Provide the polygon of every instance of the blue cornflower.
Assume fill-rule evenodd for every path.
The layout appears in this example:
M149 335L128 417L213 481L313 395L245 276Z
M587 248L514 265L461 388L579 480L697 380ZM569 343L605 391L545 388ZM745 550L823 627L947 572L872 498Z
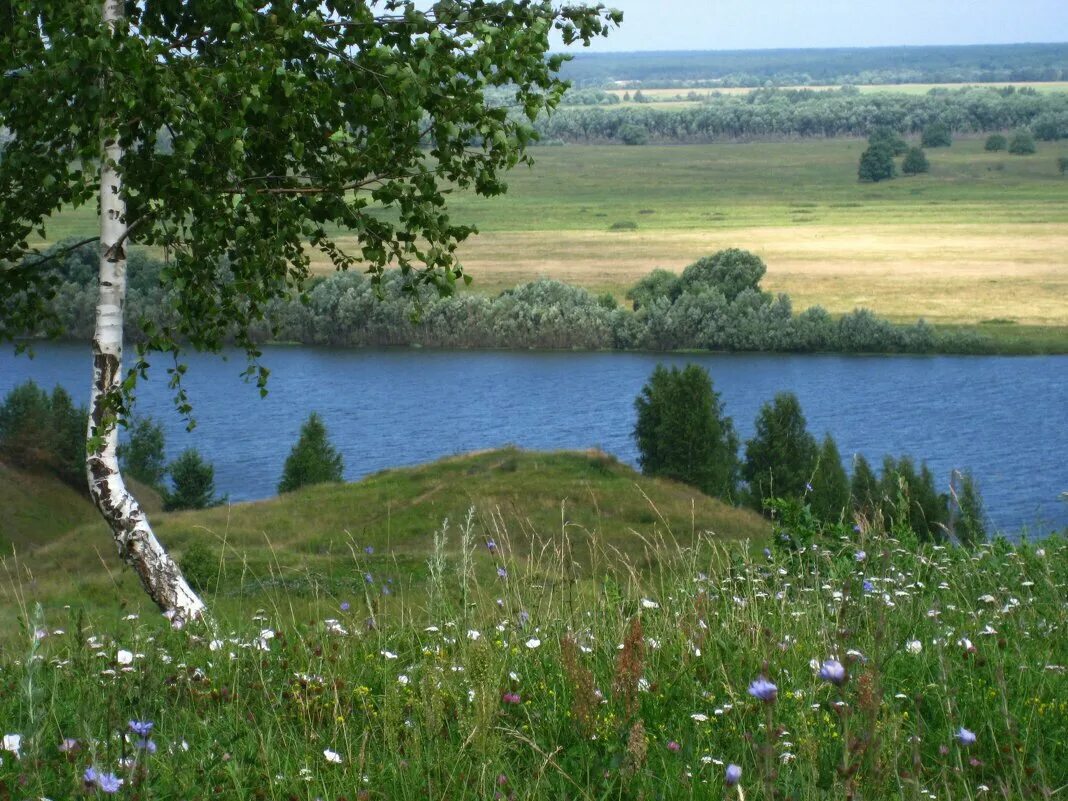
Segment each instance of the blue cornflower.
M486 541L486 546L490 553L494 553L497 549L497 545L494 539L491 538Z
M807 492L814 492L813 487L810 482L809 484L808 481L805 486Z
M369 545L364 548L364 552L369 555L373 555L374 551L374 550L373 546Z
M506 568L502 566L497 566L497 576L500 578L507 578L508 574Z
M762 701L770 703L775 701L777 696L777 686L761 675L751 683L748 688L748 693L752 696Z
M727 765L725 772L725 779L727 786L734 786L739 783L742 775L742 770L739 765L732 763Z
M373 576L369 573L365 573L364 575L364 579L366 583L370 584L374 582Z
M845 682L847 675L845 667L836 659L828 659L822 663L818 673L820 679L839 686Z
M772 559L772 553L770 549L770 548L765 547L763 550L764 555L768 560Z
M977 737L975 733L967 729L962 726L955 735L959 743L963 746L969 746L975 743L977 739Z
M525 625L529 622L530 617L529 613L525 610L520 610L518 613L518 618L521 625Z
M83 781L87 784L95 784L98 779L98 774L94 767L90 766L85 769L83 776Z
M340 611L345 612L349 611L351 607L349 601L345 601L340 604Z
M154 726L153 721L144 721L130 720L128 724L129 727L132 732L142 737L149 737Z
M124 780L111 773L101 774L97 777L96 783L100 790L105 793L112 794L117 793L123 784Z
M150 754L155 754L157 750L157 745L153 740L146 738L142 738L135 741L135 746L139 749L144 750Z
M873 583L869 580L865 579L862 586L865 593L869 593L874 592L875 588Z
M863 550L858 550L855 554L855 559L858 563L866 560L867 556L866 552Z

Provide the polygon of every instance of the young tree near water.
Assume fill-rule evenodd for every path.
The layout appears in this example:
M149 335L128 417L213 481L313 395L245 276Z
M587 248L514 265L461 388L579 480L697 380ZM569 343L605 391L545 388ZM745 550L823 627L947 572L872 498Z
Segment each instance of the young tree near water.
M714 390L707 371L696 365L688 365L683 369L658 365L635 402L637 417L634 433L639 452L639 463L644 473L678 480L696 487L707 494L729 500L734 497L738 478L738 439L731 419L724 416L719 395Z
M794 393L778 393L772 402L763 405L757 418L755 435L746 444L742 475L748 484L751 502L756 509L763 511L765 500L773 497L798 498L804 494L816 467L819 449L813 436L808 432L799 401Z
M818 456L818 464L811 479L812 490L808 496L810 506L814 514L823 521L833 522L839 520L844 513L849 517L850 481L842 464L840 453L832 436L828 433L821 444Z
M164 493L164 508L168 511L191 509L202 509L217 505L225 501L216 497L214 482L214 469L212 465L204 461L197 450L191 448L182 452L176 460L168 466L167 470L171 477L173 489Z
M278 486L278 493L291 492L301 487L318 483L342 481L343 471L342 457L329 442L326 429L319 415L313 411L302 427L299 439L291 451L285 463L282 478Z
M140 417L130 423L127 443L119 445L117 452L121 467L127 474L148 486L157 489L162 487L167 471L164 434L161 426L149 417Z
M214 351L229 337L246 350L262 392L267 377L249 331L269 302L304 290L312 250L321 252L339 270L358 265L377 275L389 264L399 265L412 285L431 284L447 294L462 276L454 250L474 229L452 222L445 207L445 189L457 186L488 196L504 191L501 172L525 160L535 118L558 104L566 85L557 77L565 56L548 54L555 28L565 45L605 34L622 16L601 6L555 6L547 0L449 0L426 5L400 0L371 4L358 0L247 3L131 2L69 3L11 0L0 7L0 124L9 131L0 170L0 340L56 322L49 305L57 280L50 261L28 245L31 234L46 238L52 213L99 200L99 235L99 281L87 463L91 496L114 532L119 554L135 569L152 600L174 617L199 618L206 608L157 541L143 511L123 481L116 456L117 421L127 415L131 388L153 351L178 355L182 344ZM130 372L122 364L127 248L134 243L167 249L171 259L160 279L175 295L174 324L151 329ZM518 118L486 97L488 87L511 87L524 114ZM183 366L171 370L182 411L190 409L180 386ZM359 245L350 253L331 234L337 227Z

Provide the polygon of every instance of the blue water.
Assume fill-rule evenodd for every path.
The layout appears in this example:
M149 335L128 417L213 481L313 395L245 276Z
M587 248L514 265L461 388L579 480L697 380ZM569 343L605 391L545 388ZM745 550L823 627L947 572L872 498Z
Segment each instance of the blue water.
M1060 497L1068 488L1068 356L1017 357L777 355L664 355L625 353L448 352L267 347L262 360L272 371L267 399L239 378L244 358L190 355L187 383L198 426L190 434L173 408L163 359L138 391L136 411L154 416L165 425L169 457L192 445L216 466L216 488L236 501L272 496L285 459L308 412L319 411L344 458L346 478L355 479L384 468L420 463L447 455L509 444L535 449L599 447L634 464L633 401L655 365L695 362L707 368L742 438L750 436L759 406L782 390L797 393L814 435L832 432L846 461L861 452L877 467L886 452L927 460L944 491L954 468L969 468L978 480L993 525L1010 533L1025 527L1035 533L1068 526L1068 502ZM88 347L80 344L37 345L34 360L0 349L0 395L29 377L48 388L61 383L81 404L87 401L91 376Z

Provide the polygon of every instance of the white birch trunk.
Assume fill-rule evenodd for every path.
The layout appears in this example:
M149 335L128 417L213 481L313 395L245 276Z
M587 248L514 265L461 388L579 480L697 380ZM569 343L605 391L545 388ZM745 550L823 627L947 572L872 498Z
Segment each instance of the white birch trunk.
M87 453L87 472L91 496L113 532L120 557L137 572L144 588L155 603L177 623L202 617L207 608L181 575L181 571L156 538L141 507L125 485L119 469L117 454L118 433L114 402L120 395L122 376L123 320L126 291L125 207L120 176L117 169L123 154L118 141L105 124L102 144L103 150L100 172L100 206L101 224L98 301L93 349L93 381L88 432L90 447ZM113 28L123 13L122 0L103 0L104 22Z

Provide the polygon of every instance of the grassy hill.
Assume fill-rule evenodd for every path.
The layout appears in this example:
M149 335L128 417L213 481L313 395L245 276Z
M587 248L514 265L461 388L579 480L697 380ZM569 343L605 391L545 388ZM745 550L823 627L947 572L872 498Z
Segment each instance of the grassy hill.
M288 600L361 595L369 582L376 587L423 585L436 533L445 528L447 552L459 552L466 529L475 568L491 578L496 568L485 542L493 540L500 555L543 567L546 574L563 570L576 577L611 564L642 570L656 566L651 544L663 539L687 542L702 532L713 532L718 540L762 539L768 535L765 521L750 511L733 508L679 483L645 477L601 452L533 452L505 449L454 457L419 467L386 471L352 484L320 485L268 500L201 511L155 515L152 523L163 542L203 585L215 611L239 613L270 602L273 591L283 592ZM85 604L101 609L145 602L136 581L115 557L106 528L73 503L65 534L62 519L38 539L23 536L19 548L34 550L23 566L32 569L33 585L28 593L48 605ZM42 508L49 496L42 488L32 508ZM0 604L9 600L10 587L0 587Z

